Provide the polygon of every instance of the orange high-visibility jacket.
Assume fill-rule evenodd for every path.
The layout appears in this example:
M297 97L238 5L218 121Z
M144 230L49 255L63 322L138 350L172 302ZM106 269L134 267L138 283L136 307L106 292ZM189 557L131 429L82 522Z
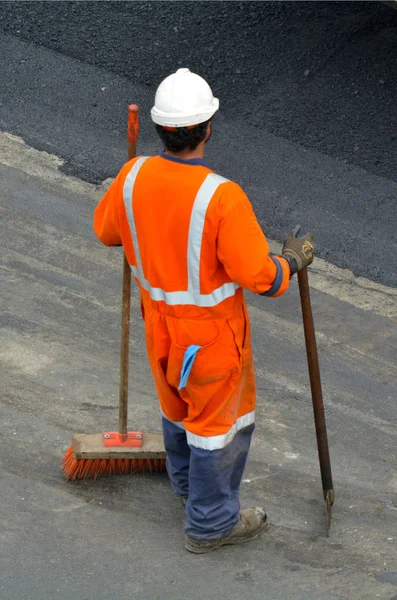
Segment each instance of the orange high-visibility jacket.
M191 444L210 449L224 446L234 432L254 421L255 388L248 317L242 289L275 297L285 293L291 276L289 266L285 258L269 256L269 247L248 199L240 186L215 174L201 160L183 161L163 154L155 157L138 157L125 165L95 210L93 231L105 245L123 245L132 272L140 287L145 316L146 337L149 357L163 413L167 418L184 426ZM180 374L186 349L193 345L200 346L186 385L183 389L178 390Z

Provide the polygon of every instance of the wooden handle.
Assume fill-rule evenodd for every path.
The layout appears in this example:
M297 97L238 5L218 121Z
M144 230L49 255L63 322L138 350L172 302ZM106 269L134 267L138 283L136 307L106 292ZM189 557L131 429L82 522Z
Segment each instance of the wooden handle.
M302 311L308 365L313 407L318 449L319 458L323 489L324 499L327 497L327 493L332 491L332 503L333 501L333 485L329 452L323 399L315 332L311 304L307 268L305 268L298 273L298 280Z
M128 108L128 125L127 130L128 152L128 160L135 158L136 154L136 146L138 137L139 129L139 109L137 105L130 105Z
M122 306L121 346L120 359L120 384L119 407L119 434L127 434L128 395L129 361L130 320L131 281L131 268L124 253L123 268Z
M119 434L127 434L128 403L129 354L130 328L131 283L131 269L125 254L124 253L123 267L122 306L121 341L120 362L120 379L119 402ZM130 105L128 111L128 126L127 130L128 150L128 161L136 156L136 147L139 129L139 108L135 105Z

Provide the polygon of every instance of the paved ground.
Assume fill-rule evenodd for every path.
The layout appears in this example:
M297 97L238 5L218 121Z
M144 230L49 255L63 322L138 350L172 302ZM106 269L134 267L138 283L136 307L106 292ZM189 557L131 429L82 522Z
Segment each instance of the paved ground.
M209 78L221 100L221 112L215 123L216 143L209 144L209 160L216 170L244 185L267 232L280 241L297 221L315 230L319 255L342 267L388 285L397 286L396 241L397 213L395 209L397 136L394 125L397 117L396 43L397 11L377 2L4 2L0 3L0 66L3 84L0 88L0 128L20 135L33 146L49 150L66 159L65 171L97 183L116 172L125 157L124 135L125 107L131 100L140 103L143 115L142 152L156 152L158 148L148 117L155 87L164 76L179 66L188 66Z
M7 600L79 599L138 597L144 600L211 600L215 598L263 600L397 600L396 516L397 502L396 453L397 326L396 151L396 12L377 2L201 3L187 2L1 2L0 15L0 129L21 135L31 146L51 152L61 160L36 151L0 132L0 161L2 333L0 414L5 432L1 439L2 497L0 508L1 598ZM215 169L243 184L267 233L279 241L297 221L316 231L318 255L349 272L317 259L311 275L337 500L330 539L325 539L320 485L296 284L280 301L267 301L249 295L258 379L257 429L242 491L243 503L267 506L272 524L262 540L202 557L189 556L182 548L183 509L170 492L166 477L141 476L72 484L63 481L58 462L74 431L97 432L117 422L117 405L121 252L99 246L91 231L91 214L102 190L95 185L115 173L125 158L125 106L133 100L142 108L141 153L155 153L159 149L148 116L157 82L177 66L188 66L208 77L221 101L214 139L208 146L208 159ZM145 356L141 322L134 316L131 417L142 428L159 431L159 414Z
M183 551L183 508L169 490L166 476L131 476L92 482L69 483L63 480L58 463L74 431L96 432L117 423L117 403L121 251L99 246L91 230L92 212L101 190L59 172L62 162L24 146L20 141L0 134L0 175L2 284L1 419L2 501L0 505L2 575L0 595L3 600L42 600L46 598L89 600L100 597L112 600L128 597L146 600L210 600L214 598L268 600L397 600L396 520L397 500L396 456L397 290L379 286L317 260L311 274L336 493L331 538L325 539L321 492L296 283L289 294L277 302L249 296L258 378L258 406L257 429L242 489L244 505L266 505L272 524L264 537L241 548L226 548L210 556L196 557ZM159 431L160 419L146 360L138 310L134 298L132 357L132 413L136 426Z

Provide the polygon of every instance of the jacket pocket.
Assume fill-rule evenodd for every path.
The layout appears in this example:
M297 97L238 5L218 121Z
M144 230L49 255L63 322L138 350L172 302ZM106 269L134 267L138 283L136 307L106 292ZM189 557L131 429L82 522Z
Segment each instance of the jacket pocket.
M249 314L244 302L236 314L229 318L228 321L230 327L234 334L235 342L239 352L241 364L243 368L252 364L252 349Z
M176 336L172 335L172 339L167 372L167 379L172 386L178 388L185 354L190 345L200 345L196 355L187 381L186 388L190 385L195 387L224 379L230 374L238 370L240 365L240 355L236 345L234 333L226 319L216 323L201 321L200 326L202 331L192 336L189 345L185 337L185 346L177 343ZM207 338L203 329L207 329L208 337L215 333L216 335L206 343L201 343ZM186 334L186 330L182 333Z

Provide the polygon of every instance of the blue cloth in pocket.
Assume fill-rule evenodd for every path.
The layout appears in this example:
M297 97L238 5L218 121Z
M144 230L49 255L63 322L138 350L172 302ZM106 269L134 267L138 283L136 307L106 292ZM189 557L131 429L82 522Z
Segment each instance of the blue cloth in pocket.
M186 350L184 354L183 365L182 365L180 381L179 385L178 390L180 390L186 386L191 370L197 354L201 347L197 345L190 345Z

